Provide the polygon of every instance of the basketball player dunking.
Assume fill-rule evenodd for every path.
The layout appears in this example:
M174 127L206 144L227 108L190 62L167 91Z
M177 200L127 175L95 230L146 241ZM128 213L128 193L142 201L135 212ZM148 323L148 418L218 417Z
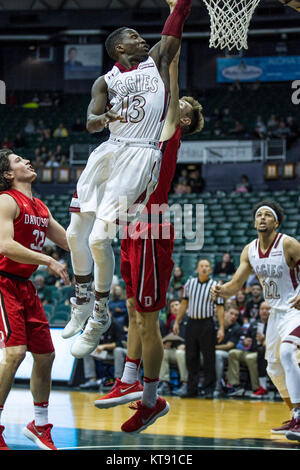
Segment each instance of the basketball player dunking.
M161 41L149 51L148 45L134 29L121 28L113 32L106 40L106 48L108 53L116 62L111 71L95 81L92 90L92 98L88 109L87 126L89 132L99 132L108 124L111 133L109 140L102 144L90 155L85 169L81 175L77 185L77 191L71 205L71 221L67 231L67 235L76 282L76 297L72 302L72 317L63 334L64 337L70 337L82 329L84 324L88 320L83 332L72 345L71 353L76 357L83 357L93 351L98 344L100 336L109 328L111 319L106 309L114 271L114 257L111 241L116 235L116 228L120 222L128 222L128 210L138 204L147 202L157 183L161 159L159 140L167 113L170 89L169 76L169 67L180 45L184 23L190 12L191 0L178 0L174 9L167 19L163 29ZM95 302L90 290L94 262Z
M253 270L263 287L265 301L271 306L266 335L266 358L268 363L267 372L282 397L292 412L292 419L287 422L280 428L275 428L271 432L284 433L288 439L300 441L300 370L297 359L297 350L300 346L300 297L299 293L300 283L299 277L300 265L300 244L295 238L276 232L282 222L284 214L282 209L275 201L261 201L253 210L254 223L258 233L258 238L246 246L241 253L240 265L230 281L221 286L214 286L210 292L214 300L219 296L228 297L235 295L244 284Z
M117 380L110 393L94 401L97 408L107 408L142 399L130 407L137 411L121 428L124 432L133 433L143 431L158 418L168 412L169 406L165 399L157 396L157 388L163 355L163 347L158 320L160 310L165 307L167 293L174 263L172 257L174 242L174 230L169 221L163 220L168 201L168 195L175 172L181 134L190 134L201 131L204 123L201 105L191 97L183 97L179 100L178 73L179 51L170 67L171 98L168 114L162 136L163 154L158 186L150 197L140 221L128 227L121 243L121 273L126 285L127 303L129 322L127 348L128 352L122 378ZM138 374L141 358L143 359L144 375L144 389L138 380ZM168 141L164 141L164 135L173 135Z
M30 384L30 388L33 396L35 419L23 429L24 434L44 450L55 450L51 435L52 424L48 424L48 402L51 385L51 371L54 358L54 348L52 343L48 321L35 287L29 279L39 265L47 265L56 275L61 277L65 284L69 284L68 273L61 263L40 252L47 237L64 250L68 250L65 230L52 216L43 202L32 196L31 185L37 176L29 161L4 148L0 153L0 337L2 344L3 357L0 366L0 450L8 450L3 437L4 426L1 425L1 415L8 395L11 389L16 371L25 357L26 351L31 351L33 358L33 366Z

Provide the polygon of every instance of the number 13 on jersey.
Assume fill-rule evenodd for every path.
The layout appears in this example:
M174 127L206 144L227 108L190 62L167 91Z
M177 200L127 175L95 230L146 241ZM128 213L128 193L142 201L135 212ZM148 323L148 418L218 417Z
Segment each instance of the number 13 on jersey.
M143 120L145 113L144 106L145 108L146 101L144 97L140 95L136 95L132 96L128 96L122 100L122 104L121 113L122 119L119 121L125 123L131 122L132 123L137 123Z

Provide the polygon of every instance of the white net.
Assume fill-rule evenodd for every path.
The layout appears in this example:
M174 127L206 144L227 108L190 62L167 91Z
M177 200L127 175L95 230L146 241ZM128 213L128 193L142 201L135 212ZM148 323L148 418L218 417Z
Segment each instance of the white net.
M247 41L249 25L255 9L260 1L261 0L203 0L208 10L210 18L210 38L209 47L220 48L222 49L227 48L230 50L234 48L238 50L244 49L248 49Z

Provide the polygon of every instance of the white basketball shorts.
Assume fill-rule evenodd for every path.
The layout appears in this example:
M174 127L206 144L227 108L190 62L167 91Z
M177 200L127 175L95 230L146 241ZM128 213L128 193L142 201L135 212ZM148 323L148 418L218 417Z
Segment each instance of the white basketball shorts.
M103 143L92 152L77 184L77 193L80 212L94 212L97 218L110 222L116 223L128 220L128 210L134 205L135 211L131 210L132 217L139 212L138 208L139 204L145 205L156 186L158 182L161 160L161 153L158 147L158 142L143 141L139 142L122 139L109 140Z

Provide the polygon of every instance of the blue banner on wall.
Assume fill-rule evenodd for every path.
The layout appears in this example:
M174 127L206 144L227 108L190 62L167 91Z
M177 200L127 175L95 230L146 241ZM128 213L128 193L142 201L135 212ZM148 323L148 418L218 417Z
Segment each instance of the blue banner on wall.
M262 82L283 81L291 81L300 79L300 56L280 56L276 57L267 57L235 58L217 58L217 82L233 82L237 80L241 82L253 82L257 80Z

